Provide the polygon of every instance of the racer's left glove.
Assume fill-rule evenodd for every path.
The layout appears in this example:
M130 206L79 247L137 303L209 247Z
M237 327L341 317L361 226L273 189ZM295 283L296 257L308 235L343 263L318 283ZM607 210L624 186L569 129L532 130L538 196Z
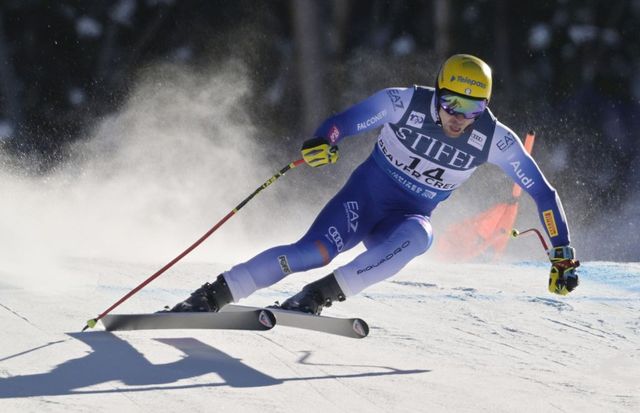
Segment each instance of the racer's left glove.
M562 295L566 295L575 289L579 284L579 278L576 269L580 264L579 260L575 260L575 249L569 246L553 247L547 252L552 264L549 279L548 290L552 293Z

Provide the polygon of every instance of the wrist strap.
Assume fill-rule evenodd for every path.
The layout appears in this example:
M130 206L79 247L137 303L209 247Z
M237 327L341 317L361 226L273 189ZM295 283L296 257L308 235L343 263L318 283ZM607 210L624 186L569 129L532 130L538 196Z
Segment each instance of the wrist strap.
M568 246L561 246L559 247L555 247L548 250L547 253L551 261L554 261L568 259L575 259L575 248Z

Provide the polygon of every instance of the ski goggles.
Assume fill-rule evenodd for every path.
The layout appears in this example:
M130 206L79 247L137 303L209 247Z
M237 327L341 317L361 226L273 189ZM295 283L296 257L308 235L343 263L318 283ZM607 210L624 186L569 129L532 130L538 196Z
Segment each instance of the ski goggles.
M439 103L441 108L447 113L452 116L461 115L466 119L474 119L480 116L485 110L487 106L487 100L483 99L472 99L450 94L444 94L439 96Z

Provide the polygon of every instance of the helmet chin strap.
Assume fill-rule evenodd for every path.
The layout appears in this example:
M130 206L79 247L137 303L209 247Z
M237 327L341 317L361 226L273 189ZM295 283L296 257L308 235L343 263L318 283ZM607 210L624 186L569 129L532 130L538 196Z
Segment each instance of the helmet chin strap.
M440 90L438 86L437 76L436 79L436 84L434 96L434 100L436 121L435 123L441 127L442 127L442 122L441 118L439 114L440 108L439 98L440 94Z

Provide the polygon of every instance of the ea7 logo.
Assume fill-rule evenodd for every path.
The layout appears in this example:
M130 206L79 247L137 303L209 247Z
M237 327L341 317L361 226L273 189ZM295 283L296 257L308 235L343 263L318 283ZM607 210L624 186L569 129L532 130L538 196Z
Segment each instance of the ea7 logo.
M395 112L398 109L404 109L404 105L400 95L400 91L396 89L391 89L387 91L387 94L392 103Z
M503 152L510 148L515 142L515 138L511 133L507 133L503 138L497 141L496 146L499 150Z
M426 115L422 113L416 111L412 111L406 123L409 127L410 126L417 128L422 128L425 120Z
M350 201L343 204L345 211L347 219L348 227L348 232L357 232L359 216L358 209L359 211L359 206L357 201Z

